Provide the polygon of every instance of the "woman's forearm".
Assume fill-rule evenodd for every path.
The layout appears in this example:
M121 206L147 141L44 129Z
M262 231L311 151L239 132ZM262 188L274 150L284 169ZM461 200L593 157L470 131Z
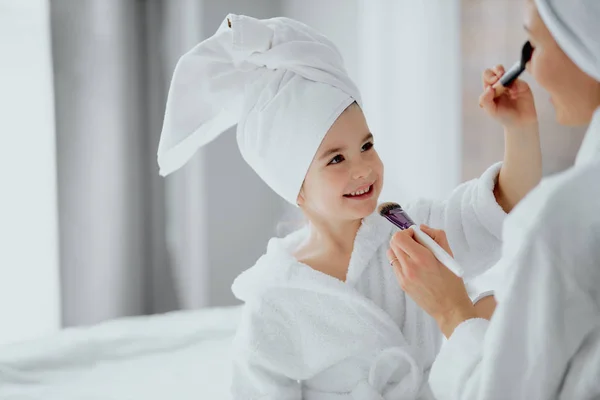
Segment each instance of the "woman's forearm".
M538 123L515 130L505 129L505 149L504 162L500 172L496 186L494 190L494 194L498 203L507 213L511 211L518 202L532 189L539 183L542 177L542 159L539 134Z
M481 317L477 313L475 307L471 304L470 306L464 306L460 307L458 306L452 309L448 310L444 315L438 315L434 316L440 330L446 338L450 337L454 331L456 327L465 321L473 318L477 318Z

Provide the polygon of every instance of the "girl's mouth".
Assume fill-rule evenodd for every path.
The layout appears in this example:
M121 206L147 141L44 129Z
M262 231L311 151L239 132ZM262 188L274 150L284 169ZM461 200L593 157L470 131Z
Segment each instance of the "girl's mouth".
M371 197L373 194L373 183L366 188L357 190L357 191L349 193L344 195L345 198L360 200L361 199L365 199Z

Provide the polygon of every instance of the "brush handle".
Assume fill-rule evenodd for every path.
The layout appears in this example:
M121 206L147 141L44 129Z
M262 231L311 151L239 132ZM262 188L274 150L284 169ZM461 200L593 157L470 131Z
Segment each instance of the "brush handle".
M517 62L501 77L499 81L492 86L495 92L494 97L495 99L501 95L505 92L507 87L511 85L523 72L525 69L520 62Z
M436 242L427 234L420 229L416 224L411 227L414 231L415 237L418 242L425 247L431 251L438 261L445 265L449 270L459 277L461 277L464 275L464 271L462 267Z

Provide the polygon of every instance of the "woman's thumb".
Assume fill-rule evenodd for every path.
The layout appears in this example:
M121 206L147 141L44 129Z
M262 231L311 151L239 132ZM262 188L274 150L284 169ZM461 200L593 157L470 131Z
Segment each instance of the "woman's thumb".
M445 232L442 230L433 229L425 225L420 225L420 229L428 235L445 250L451 255L454 256L449 246Z
M438 230L431 228L428 226L424 224L420 225L420 227L421 230L426 233L435 240L438 232L439 232Z
M521 93L526 92L530 90L529 86L524 80L518 79L517 79L510 85L509 90L510 91L516 93Z

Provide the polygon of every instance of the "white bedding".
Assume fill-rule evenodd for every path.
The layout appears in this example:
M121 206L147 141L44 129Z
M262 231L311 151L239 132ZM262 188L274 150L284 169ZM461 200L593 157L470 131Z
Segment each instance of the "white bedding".
M48 338L0 347L0 400L7 400L101 400L229 399L230 381L230 344L238 323L240 307L207 309L198 311L182 311L160 315L119 319L90 327L68 329Z

